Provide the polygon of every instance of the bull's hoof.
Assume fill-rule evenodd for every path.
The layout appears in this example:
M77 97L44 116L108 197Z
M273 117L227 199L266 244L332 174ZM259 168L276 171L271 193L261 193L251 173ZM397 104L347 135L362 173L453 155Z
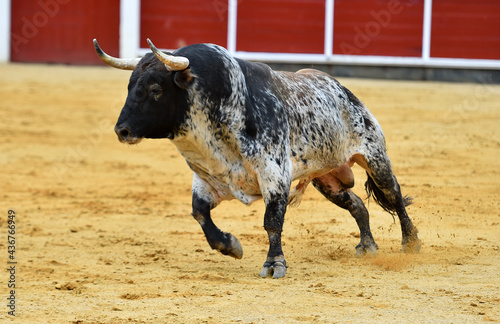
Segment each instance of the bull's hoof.
M422 244L421 240L417 238L411 240L407 240L405 243L403 240L402 247L402 251L405 253L417 253L420 251Z
M224 242L218 242L211 247L215 249L222 253L222 254L231 256L237 259L241 259L243 255L243 252L242 247L238 239L233 235L229 233L224 233Z
M241 259L243 255L243 252L242 247L239 241L234 235L230 234L230 246L228 255L229 255L237 259Z
M374 243L361 243L356 246L356 255L357 257L370 256L374 256L376 255L378 250L378 246L377 244L373 242Z
M272 275L273 279L278 279L284 277L286 274L286 270L287 268L285 259L281 261L266 261L260 274L260 276L264 278Z

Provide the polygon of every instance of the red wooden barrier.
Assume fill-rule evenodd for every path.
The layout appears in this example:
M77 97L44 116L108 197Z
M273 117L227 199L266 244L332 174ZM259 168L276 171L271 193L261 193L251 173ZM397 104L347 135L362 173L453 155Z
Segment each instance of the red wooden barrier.
M101 64L92 47L92 38L98 38L101 45L110 55L119 56L120 0L11 0L11 60L17 62L44 62L86 64ZM337 54L414 57L420 59L422 54L423 18L424 0L334 0L333 54ZM236 50L250 52L325 54L325 0L238 0L236 39ZM432 10L430 58L500 59L500 0L433 0ZM171 1L141 0L140 46L147 49L146 38L151 38L158 47L174 49L193 43L210 42L227 47L229 0L205 0Z
M11 21L11 60L17 62L46 62L80 64L91 64L102 63L95 53L92 43L92 38L98 38L101 46L112 55L119 56L119 0L71 0L13 0L11 6L12 10Z
M325 0L294 1L286 0L243 0L238 3L237 51L260 52L297 53L324 53Z
M150 38L158 48L176 49L183 46L196 43L214 43L223 46L227 46L227 17L228 5L226 0L221 0L209 1L205 0L171 1L141 0L141 33L140 40L142 48L149 48L145 39Z
M500 1L496 0L433 0L433 7L431 45L431 57L458 58L489 59L500 59Z
M390 1L374 0L335 0L334 9L334 27L333 50L334 54L365 55L397 56L410 57L418 57L422 56L423 14L423 0Z

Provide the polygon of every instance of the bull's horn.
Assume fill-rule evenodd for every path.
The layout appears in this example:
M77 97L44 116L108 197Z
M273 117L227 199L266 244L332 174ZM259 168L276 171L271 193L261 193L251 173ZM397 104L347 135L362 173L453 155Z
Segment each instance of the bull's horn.
M153 43L151 42L149 38L148 37L147 41L151 50L160 61L164 63L168 71L176 71L185 70L189 65L189 59L185 57L179 56L168 55L164 53L157 49Z
M93 41L95 49L98 55L102 61L111 66L119 69L128 70L134 70L134 69L139 62L141 58L127 59L121 59L113 57L105 53L100 47L96 39L93 40Z

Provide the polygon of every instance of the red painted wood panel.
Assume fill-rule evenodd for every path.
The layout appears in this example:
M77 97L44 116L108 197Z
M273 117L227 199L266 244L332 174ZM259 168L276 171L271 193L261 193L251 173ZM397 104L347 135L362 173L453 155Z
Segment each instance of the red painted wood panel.
M423 17L423 0L347 0L334 0L334 29L333 50L334 54L365 55L397 56L410 57L420 57L422 53Z
M241 51L258 52L299 53L324 53L324 34L325 0L311 0L307 1L295 0L241 0L238 4L237 50Z
M92 38L98 38L100 44L104 50L114 56L119 56L119 10L120 0L35 0L13 0L11 10L11 60L17 62L36 62L82 64L92 64L101 63L95 52L92 43Z
M228 2L224 0L209 0L169 1L141 0L141 36L140 43L142 48L149 48L145 39L150 38L158 48L176 49L183 46L196 43L212 43L223 46L227 46L227 28Z
M460 58L483 59L500 59L500 1L496 0L433 0L433 6L431 44L431 57Z

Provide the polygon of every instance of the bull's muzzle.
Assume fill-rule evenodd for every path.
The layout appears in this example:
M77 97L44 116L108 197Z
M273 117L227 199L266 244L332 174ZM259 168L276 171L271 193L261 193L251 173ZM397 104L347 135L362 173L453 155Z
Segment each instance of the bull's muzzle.
M126 127L116 125L114 129L118 137L118 140L122 143L132 144L136 144L140 142L143 138L136 137L131 134L130 130Z

